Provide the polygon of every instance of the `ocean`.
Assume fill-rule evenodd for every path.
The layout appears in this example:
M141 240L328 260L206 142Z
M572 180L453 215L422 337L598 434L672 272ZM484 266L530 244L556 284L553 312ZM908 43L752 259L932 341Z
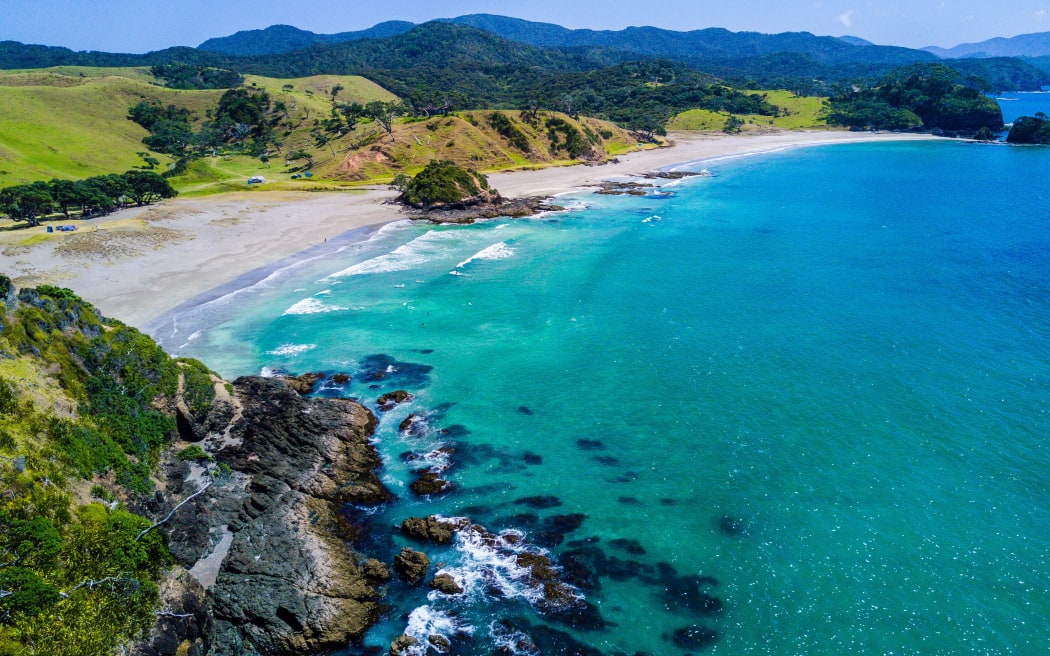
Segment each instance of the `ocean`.
M1043 91L1039 92L1014 92L1004 94L996 98L1002 110L1005 123L1012 124L1019 116L1032 116L1037 112L1050 113L1050 91Z
M319 394L354 397L374 408L379 394L405 388L413 398L380 415L376 443L384 458L383 479L400 498L382 509L347 508L347 516L362 527L365 551L389 562L408 541L390 527L413 515L465 516L503 537L486 541L464 534L450 547L421 546L439 571L449 572L466 591L457 597L391 582L384 619L349 653L385 649L397 635L444 636L455 654L720 654L765 656L867 654L1046 654L1050 648L1050 252L1050 149L937 141L823 146L693 164L715 175L659 182L643 196L565 195L566 212L459 226L400 223L386 226L361 243L336 243L261 280L177 315L153 332L170 351L202 359L226 377L272 371L351 373L346 385L326 379ZM551 613L521 564L521 553L549 555L581 601L576 614ZM407 486L427 466L452 483L451 492L419 498Z

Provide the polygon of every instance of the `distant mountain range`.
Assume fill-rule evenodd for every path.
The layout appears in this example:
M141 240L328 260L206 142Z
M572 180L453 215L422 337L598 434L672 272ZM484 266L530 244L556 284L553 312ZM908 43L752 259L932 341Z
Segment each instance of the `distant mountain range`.
M486 14L476 14L415 25L404 21L385 22L365 30L323 35L283 24L212 39L195 48L175 47L139 55L73 51L66 48L0 42L0 69L37 68L65 65L108 66L148 66L178 62L280 77L294 77L321 74L364 75L403 97L421 88L436 94L438 89L455 90L479 103L502 97L501 87L535 85L538 92L548 83L542 75L580 73L646 60L664 60L750 88L782 88L805 94L824 95L834 92L836 85L877 79L900 65L938 62L934 52L873 44L857 37L816 36L805 32L766 34L711 28L685 32L637 26L618 31L570 29L557 25ZM961 73L987 80L994 89L1007 91L1037 88L1050 83L1050 59L997 57L956 59L949 63Z
M961 44L949 49L934 47L929 47L922 49L943 58L978 58L1001 57L1045 57L1050 56L1050 32L1042 32L1019 35L1009 38L999 37L975 43Z
M934 60L936 56L922 51L892 46L877 46L865 41L863 49L845 39L818 36L805 32L766 34L751 32L733 32L719 27L683 32L650 27L631 27L618 31L579 29L570 29L557 25L488 14L475 14L437 21L473 27L510 40L542 48L599 48L648 57L662 57L686 62L703 60L757 57L783 53L804 54L823 64L899 64ZM290 53L313 45L339 43L404 34L416 26L405 22L387 22L362 31L323 35L285 25L272 26L262 30L243 31L227 37L209 39L197 47L201 50L236 56Z

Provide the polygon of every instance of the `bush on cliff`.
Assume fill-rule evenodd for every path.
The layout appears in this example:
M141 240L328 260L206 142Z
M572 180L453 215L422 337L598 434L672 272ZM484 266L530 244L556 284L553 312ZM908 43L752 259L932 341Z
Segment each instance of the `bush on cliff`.
M153 624L157 592L156 579L170 557L158 530L139 536L152 522L117 504L75 504L74 488L105 490L108 498L143 498L153 490L151 475L161 450L171 442L175 428L169 407L177 392L179 367L150 338L123 324L101 317L94 308L67 289L46 286L18 291L16 301L0 307L0 488L6 491L0 498L0 654L47 654L56 655L107 654L126 639ZM10 280L0 274L0 290L14 291Z

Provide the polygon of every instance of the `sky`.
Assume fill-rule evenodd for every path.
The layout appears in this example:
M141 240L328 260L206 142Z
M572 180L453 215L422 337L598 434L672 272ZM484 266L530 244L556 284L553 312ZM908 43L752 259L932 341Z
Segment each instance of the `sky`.
M769 33L804 30L819 35L854 35L882 45L950 47L995 37L1050 31L1050 0L1014 0L1002 3L983 0L664 0L651 4L637 0L519 0L515 2L475 0L387 0L380 2L345 0L0 0L0 39L88 50L140 53L176 45L197 46L206 39L276 24L287 24L323 34L363 29L386 20L420 21L476 13L489 13L558 24L571 28L612 29L643 25L683 31L713 27Z

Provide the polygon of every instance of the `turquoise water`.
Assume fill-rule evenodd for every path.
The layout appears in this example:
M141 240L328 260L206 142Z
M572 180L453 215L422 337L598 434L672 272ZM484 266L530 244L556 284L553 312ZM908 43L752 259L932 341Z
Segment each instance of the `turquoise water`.
M717 175L675 183L648 197L569 196L572 212L453 228L403 223L385 228L368 241L285 268L259 284L188 312L154 331L169 349L202 358L228 378L264 370L350 372L355 379L344 388L328 382L324 394L353 396L372 406L383 391L407 388L416 398L382 416L376 444L386 459L384 478L401 500L374 513L347 509L366 529L367 549L388 561L405 541L388 528L413 514L467 515L494 531L521 529L527 543L570 565L572 579L608 625L602 628L546 617L511 554L465 543L427 551L469 589L464 600L390 584L391 609L365 642L381 648L402 632L449 637L456 653L539 653L520 638L526 633L547 653L754 654L1046 654L1050 641L1050 192L1045 185L1050 149L932 142L832 146L705 163ZM454 491L437 499L417 499L407 487L414 467L449 464ZM427 417L420 437L400 435L397 425L411 413ZM691 626L713 631L690 648L674 632ZM457 447L451 457L433 450L451 442ZM410 463L403 453L429 454Z

